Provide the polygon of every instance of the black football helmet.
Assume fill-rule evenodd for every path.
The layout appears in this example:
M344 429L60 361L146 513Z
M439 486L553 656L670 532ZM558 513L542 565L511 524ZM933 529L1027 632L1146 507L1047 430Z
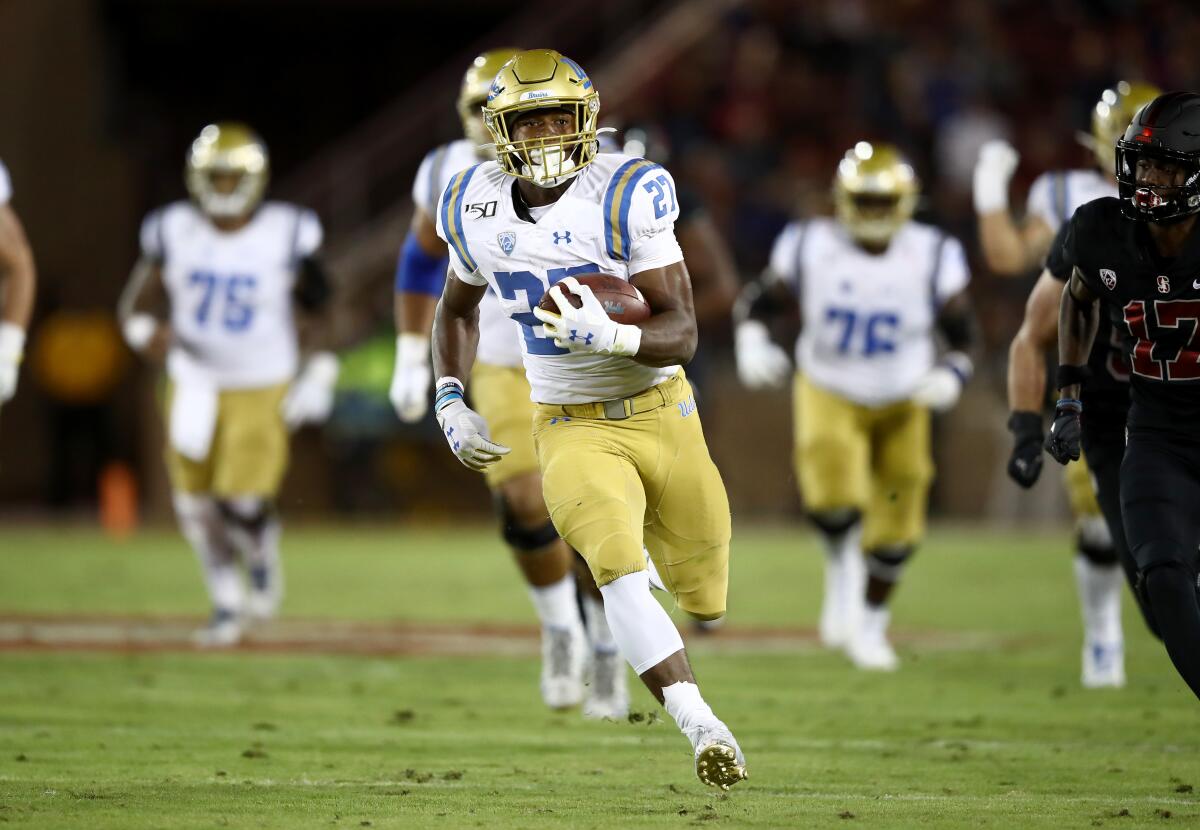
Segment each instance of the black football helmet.
M1139 110L1116 144L1116 175L1123 214L1132 219L1160 223L1173 223L1200 212L1200 93L1170 92L1159 96ZM1137 166L1140 159L1152 159L1181 165L1186 175L1183 185L1144 186L1137 181Z

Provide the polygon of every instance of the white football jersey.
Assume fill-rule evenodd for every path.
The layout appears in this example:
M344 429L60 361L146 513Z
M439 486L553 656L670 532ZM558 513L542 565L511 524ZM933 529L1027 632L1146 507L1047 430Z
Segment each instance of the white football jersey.
M0 162L0 205L5 205L10 201L12 196L11 181L7 169L1 160Z
M1096 199L1118 196L1117 185L1096 169L1078 169L1046 172L1040 175L1031 187L1027 201L1027 214L1042 219L1054 233L1073 215L1077 208Z
M666 170L647 160L619 154L601 154L573 178L567 191L533 223L519 215L513 201L514 181L494 162L486 162L455 175L443 195L437 213L438 234L449 243L453 269L465 283L491 286L506 314L520 324L524 363L535 402L562 404L604 401L633 395L669 378L679 370L677 366L659 368L641 365L630 358L570 352L555 345L531 311L550 286L567 276L599 272L627 280L638 273L680 262L684 258L672 229L679 212L673 182Z
M161 263L163 281L170 298L172 331L182 346L212 374L220 388L253 388L289 382L298 369L298 342L293 317L293 291L298 260L318 250L324 232L314 212L284 202L268 202L260 206L246 226L232 233L221 232L192 202L178 201L153 212L142 222L141 239L142 254Z
M839 222L824 217L789 224L774 243L769 268L775 278L786 282L797 294L801 308L803 327L795 348L796 365L813 384L855 402L873 407L909 398L921 377L931 369L937 356L933 332L940 305L968 286L969 272L963 248L957 240L932 226L910 221L899 229L885 252L875 256L858 246Z
M414 204L420 206L431 218L436 216L439 199L454 174L480 163L480 158L473 144L464 138L436 148L426 155L418 170L412 193ZM479 309L479 336L477 358L480 362L496 366L517 367L522 364L519 329L502 310L495 294L490 289L481 301Z

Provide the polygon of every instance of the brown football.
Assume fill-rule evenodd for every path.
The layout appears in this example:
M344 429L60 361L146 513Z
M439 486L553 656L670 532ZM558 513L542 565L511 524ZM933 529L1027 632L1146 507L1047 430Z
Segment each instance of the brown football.
M618 323L631 324L641 323L651 316L651 311L640 291L628 282L615 276L597 273L575 276L580 284L589 286L610 318ZM542 309L558 313L558 306L548 291L543 295L538 304ZM562 286L562 293L575 308L581 307L581 300L574 294Z

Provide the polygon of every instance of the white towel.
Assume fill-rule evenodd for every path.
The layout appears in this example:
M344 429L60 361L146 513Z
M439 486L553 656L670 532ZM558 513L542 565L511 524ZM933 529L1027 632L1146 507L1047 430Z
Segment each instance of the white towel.
M219 390L212 376L181 348L171 348L167 362L167 372L174 386L173 400L169 417L169 439L173 448L185 457L198 462L204 461L209 454L217 420Z

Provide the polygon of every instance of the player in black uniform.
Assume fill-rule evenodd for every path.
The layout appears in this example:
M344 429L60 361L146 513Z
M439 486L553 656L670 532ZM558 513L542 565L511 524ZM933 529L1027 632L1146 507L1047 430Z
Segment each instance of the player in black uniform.
M1086 361L1097 332L1102 304L1115 327L1124 331L1131 372L1131 404L1127 425L1127 445L1120 473L1121 507L1129 549L1138 567L1138 590L1177 670L1196 695L1200 696L1200 602L1197 595L1197 546L1200 541L1200 232L1196 228L1200 205L1200 94L1167 92L1140 110L1116 148L1119 199L1100 199L1083 206L1073 216L1058 252L1073 271L1060 307L1058 388L1062 391L1045 448L1062 464L1079 457L1082 420L1092 418L1079 393L1087 377Z

